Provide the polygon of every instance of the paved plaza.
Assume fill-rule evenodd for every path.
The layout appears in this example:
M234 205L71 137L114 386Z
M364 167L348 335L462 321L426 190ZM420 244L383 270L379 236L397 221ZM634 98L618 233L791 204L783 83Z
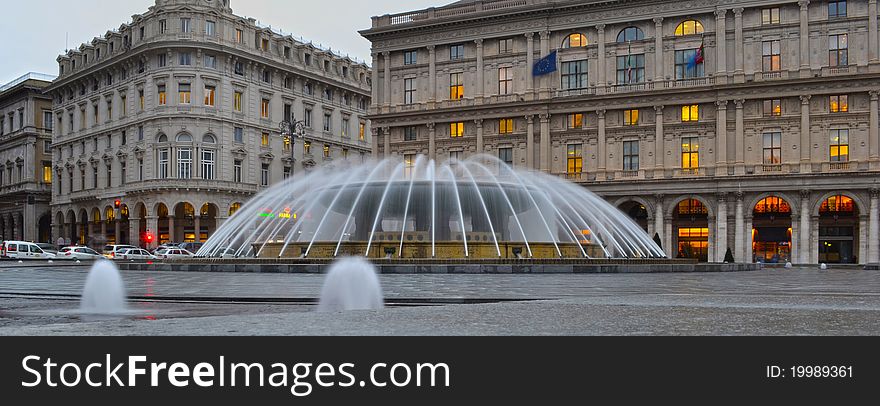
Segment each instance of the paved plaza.
M855 269L767 269L755 272L729 273L571 275L381 275L380 279L389 307L383 311L322 314L313 311L324 277L320 275L126 271L122 273L135 315L123 318L87 319L75 313L88 267L54 264L50 267L0 264L0 335L482 335L880 335L880 272Z

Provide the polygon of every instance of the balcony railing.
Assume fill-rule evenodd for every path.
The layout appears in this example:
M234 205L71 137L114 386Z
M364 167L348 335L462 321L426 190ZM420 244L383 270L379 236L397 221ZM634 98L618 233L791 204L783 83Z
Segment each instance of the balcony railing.
M701 77L699 78L692 78L664 81L664 88L672 88L691 87L702 86L715 85L715 77Z
M609 93L626 93L644 91L649 91L654 89L654 82L645 82L647 83L627 84L623 84L613 85L607 88Z
M459 16L486 11L492 11L528 5L528 0L477 0L474 2L468 2L461 4L456 4L440 8L431 8L423 10L383 16L379 17L374 17L372 26L375 28L406 24L434 19Z
M778 173L783 171L783 166L780 164L766 164L761 166L761 172L764 173Z
M829 163L829 170L834 171L847 171L851 170L852 167L851 162L831 162L833 163Z

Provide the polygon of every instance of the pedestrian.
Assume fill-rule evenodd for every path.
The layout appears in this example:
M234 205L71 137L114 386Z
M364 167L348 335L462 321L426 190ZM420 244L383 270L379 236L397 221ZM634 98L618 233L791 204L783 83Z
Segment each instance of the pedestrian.
M59 236L58 241L57 239L56 245L59 247L57 248L61 248L65 246L65 241L64 237Z

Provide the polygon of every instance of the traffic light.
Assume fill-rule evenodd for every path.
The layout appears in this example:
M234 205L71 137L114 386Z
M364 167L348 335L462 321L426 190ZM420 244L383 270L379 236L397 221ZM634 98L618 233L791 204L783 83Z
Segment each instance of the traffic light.
M119 209L121 207L122 203L121 199L117 199L114 201L114 205L116 209Z
M144 240L147 244L152 244L154 239L154 236L152 232L148 231L145 233Z

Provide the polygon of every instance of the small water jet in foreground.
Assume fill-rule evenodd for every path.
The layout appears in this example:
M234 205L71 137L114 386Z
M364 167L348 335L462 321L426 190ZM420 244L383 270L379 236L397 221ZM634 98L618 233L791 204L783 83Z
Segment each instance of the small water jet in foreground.
M125 287L118 269L112 262L105 260L99 260L92 267L86 280L81 300L80 309L81 313L95 315L114 315L123 314L127 312Z
M359 310L380 310L384 308L384 302L383 295L375 266L363 258L353 257L339 260L332 265L326 277L322 290L318 308L318 312L335 312Z

